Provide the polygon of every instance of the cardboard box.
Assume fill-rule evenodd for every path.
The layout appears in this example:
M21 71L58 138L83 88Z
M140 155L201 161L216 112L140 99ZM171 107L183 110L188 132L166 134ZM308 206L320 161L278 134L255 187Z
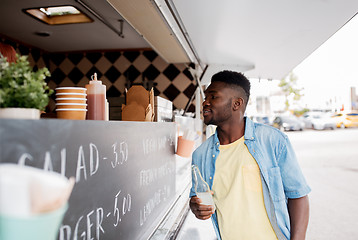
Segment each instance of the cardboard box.
M153 89L147 91L143 86L139 85L135 85L130 88L126 93L126 104L122 104L122 121L154 121L154 93Z

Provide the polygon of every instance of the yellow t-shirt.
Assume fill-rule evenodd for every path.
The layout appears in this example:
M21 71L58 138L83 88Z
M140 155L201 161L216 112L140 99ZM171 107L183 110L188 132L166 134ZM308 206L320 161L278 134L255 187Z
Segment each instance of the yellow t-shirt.
M216 205L218 219L218 223L221 236L223 240L271 240L277 238L266 213L263 196L260 172L259 168L254 158L252 157L244 143L244 137L228 145L219 145L220 153L216 161L216 167L212 189L214 192L214 201Z

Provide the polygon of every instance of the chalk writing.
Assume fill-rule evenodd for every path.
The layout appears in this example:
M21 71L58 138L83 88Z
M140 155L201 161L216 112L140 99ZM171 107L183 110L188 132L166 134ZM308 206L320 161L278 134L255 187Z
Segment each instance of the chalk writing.
M152 196L145 204L140 210L140 218L139 223L141 227L148 219L148 218L160 203L167 200L167 197L169 197L171 193L170 186L166 185L164 185L163 188L156 190Z
M71 227L68 225L62 225L59 231L59 240L70 240L71 238L74 240L80 239L85 240L90 240L94 239L92 236L92 232L93 232L92 228L93 224L95 229L95 234L96 240L100 240L100 233L104 234L105 232L102 225L103 219L103 208L98 208L95 210L93 210L86 214L85 220L83 215L80 216L76 222L75 227L73 232L72 234ZM81 224L84 224L85 228L86 229L79 233L79 228ZM93 212L96 212L95 216L91 216L95 213ZM95 223L92 223L94 219ZM82 222L85 221L85 223Z
M113 224L115 227L119 224L118 223L122 221L122 216L126 215L126 213L131 211L131 196L132 195L128 194L122 198L122 208L119 208L118 205L118 198L121 192L120 190L116 195L115 198L114 209L113 214L115 217L115 223Z
M128 160L128 144L125 142L121 142L119 145L119 153L118 155L117 148L117 142L115 142L112 146L114 156L116 157L114 159L111 163L112 167L114 168L119 165L121 165Z
M81 215L77 220L73 232L71 226L67 225L62 225L59 231L59 240L75 240L79 239L86 240L100 239L101 235L105 234L104 226L104 221L108 218L110 218L113 214L114 220L113 226L116 227L119 225L123 217L131 212L132 198L130 194L122 195L120 189L115 196L114 201L113 212L108 213L104 217L104 208L100 207L94 210L92 210L85 215ZM80 228L85 230L79 232ZM95 232L95 237L93 233L93 232Z
M78 148L76 171L76 183L82 179L87 180L88 176L92 176L98 171L99 165L99 151L97 147L94 143L89 143L89 171L86 167L86 162L84 150L82 145ZM54 171L53 165L53 161L50 152L46 150L44 160L43 169L47 171ZM64 177L66 173L66 150L64 147L60 152L60 168L61 166L60 172ZM31 154L27 153L23 153L20 157L18 161L18 165L26 165L27 160L31 162L34 160ZM128 151L126 151L126 156L128 155Z
M173 165L171 162L167 162L164 164L157 168L153 168L142 170L140 172L140 186L148 186L159 179L164 177L168 175L173 173Z
M147 155L153 153L157 152L165 148L168 141L166 136L162 136L164 137L156 138L147 138L142 140L143 149L143 153Z

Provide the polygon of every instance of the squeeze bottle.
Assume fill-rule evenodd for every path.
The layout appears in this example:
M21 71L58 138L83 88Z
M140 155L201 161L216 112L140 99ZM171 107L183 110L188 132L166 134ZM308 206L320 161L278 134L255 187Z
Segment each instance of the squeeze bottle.
M202 200L201 204L206 205L210 205L214 207L214 211L216 209L212 196L209 186L202 177L198 168L196 165L192 165L192 176L195 182L195 191L198 197Z
M92 120L105 120L106 118L106 105L105 107L106 101L106 86L102 84L102 81L97 80L97 73L93 73L95 74L91 76L91 81L85 86L87 90L87 119Z

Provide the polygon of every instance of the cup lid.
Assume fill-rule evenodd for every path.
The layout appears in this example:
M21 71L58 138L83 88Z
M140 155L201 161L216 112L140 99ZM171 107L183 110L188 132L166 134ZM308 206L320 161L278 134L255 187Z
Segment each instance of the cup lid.
M87 109L78 109L68 108L64 108L62 109L56 109L56 111L87 111Z
M56 96L68 95L72 95L85 96L88 94L84 93L74 93L70 92L68 93L56 93Z
M55 104L61 106L65 105L69 105L74 106L72 105L81 106L87 106L87 104L85 103L57 103Z
M66 100L82 100L87 101L87 98L56 98L55 101Z
M86 91L88 89L81 87L58 87L54 89L57 90L82 90Z

